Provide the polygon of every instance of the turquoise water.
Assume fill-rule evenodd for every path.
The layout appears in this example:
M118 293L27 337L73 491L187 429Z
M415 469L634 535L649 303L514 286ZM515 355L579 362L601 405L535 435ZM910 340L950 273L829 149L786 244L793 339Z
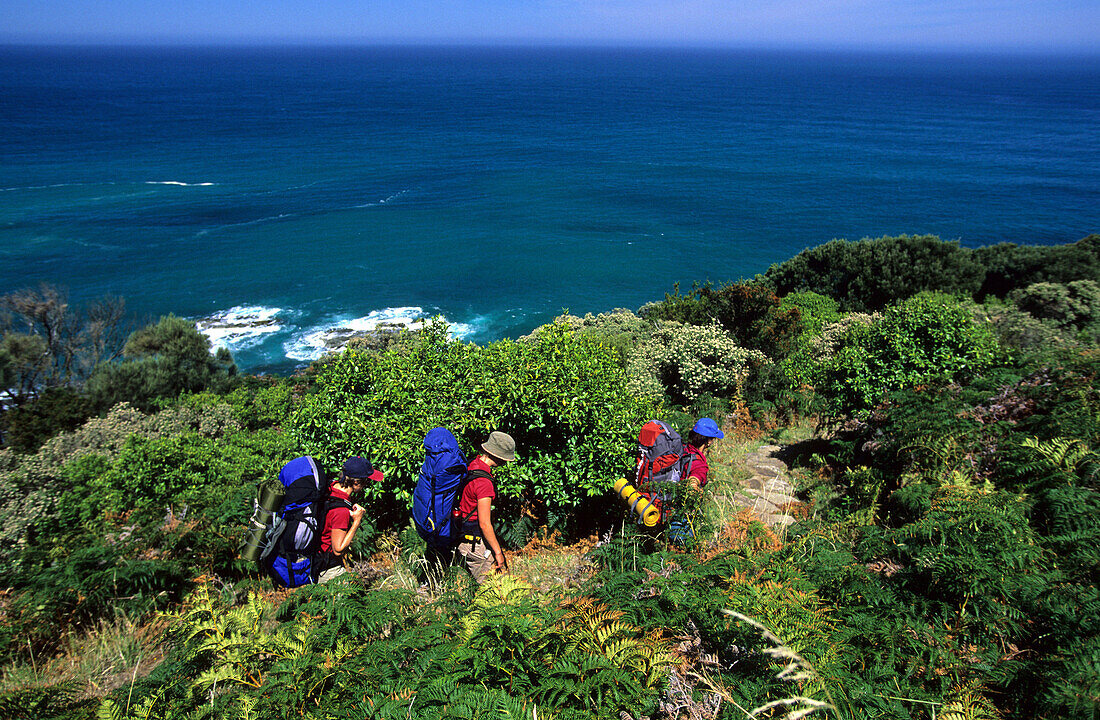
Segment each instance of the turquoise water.
M971 246L1005 241L1042 244L1071 242L1100 229L1100 58L880 55L683 50L382 48L204 49L5 48L0 53L0 274L7 290L47 281L64 285L77 303L106 294L123 295L133 313L210 318L209 333L250 370L286 370L319 355L331 329L441 313L463 337L481 341L525 332L567 308L576 313L642 305L682 282L747 278L803 249L835 238L930 232ZM243 316L258 323L248 330L224 328Z

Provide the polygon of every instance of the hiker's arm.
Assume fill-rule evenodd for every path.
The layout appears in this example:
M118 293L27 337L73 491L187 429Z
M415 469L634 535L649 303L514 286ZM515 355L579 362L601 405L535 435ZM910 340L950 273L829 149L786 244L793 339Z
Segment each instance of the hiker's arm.
M491 520L491 512L492 498L482 496L478 501L478 523L485 541L494 553L496 568L501 571L507 571L507 561L496 537Z
M343 553L350 545L365 513L365 509L357 504L351 512L351 525L346 531L338 528L333 528L331 532L332 544L333 552L338 555Z

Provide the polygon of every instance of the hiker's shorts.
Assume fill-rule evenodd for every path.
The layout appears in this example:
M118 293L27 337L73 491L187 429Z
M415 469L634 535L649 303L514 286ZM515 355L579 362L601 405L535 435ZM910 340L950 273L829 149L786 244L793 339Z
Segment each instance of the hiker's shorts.
M325 583L338 577L345 574L347 572L343 565L337 565L326 570L321 573L317 580L318 585L319 584Z
M458 544L458 554L462 558L466 568L478 584L482 583L487 572L495 566L495 562L492 550L482 541L472 542L464 540Z

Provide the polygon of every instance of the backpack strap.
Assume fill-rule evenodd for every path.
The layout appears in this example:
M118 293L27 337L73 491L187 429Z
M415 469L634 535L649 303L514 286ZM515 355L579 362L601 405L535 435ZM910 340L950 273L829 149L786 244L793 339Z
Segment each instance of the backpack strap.
M474 508L463 516L459 514L458 504L456 504L453 518L458 527L459 533L456 534L458 540L467 539L473 542L482 539L480 528L466 527L472 522L470 518L477 510L476 502ZM460 501L466 486L472 481L476 479L483 478L492 479L491 473L478 469L467 473L466 478L460 491L458 496Z
M323 552L318 548L313 555L314 562L313 573L314 581L326 570L343 563L344 555L338 555L333 552ZM317 541L319 547L320 537L329 512L335 508L343 507L350 511L354 510L354 505L348 500L329 495L325 499L319 521L321 526L318 530Z
M697 453L690 450L685 450L685 451L681 458L681 479L686 480L689 475Z
M322 524L327 516L330 510L343 506L350 511L354 511L354 505L348 500L341 498L334 497L330 495L326 498L323 509L323 513L321 518Z

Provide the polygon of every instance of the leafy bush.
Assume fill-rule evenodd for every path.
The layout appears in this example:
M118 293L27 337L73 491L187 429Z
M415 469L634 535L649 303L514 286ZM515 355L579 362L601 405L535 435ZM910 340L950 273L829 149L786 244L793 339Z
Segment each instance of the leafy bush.
M454 432L467 452L473 452L494 428L511 433L517 442L518 461L498 470L496 485L500 495L522 500L539 517L556 525L576 517L572 511L586 498L604 495L611 483L629 470L637 428L656 411L656 405L630 393L615 351L589 337L572 333L564 321L544 330L535 343L497 342L484 347L448 341L444 325L435 325L423 334L422 341L404 353L390 349L381 354L343 353L323 369L318 376L319 392L303 399L291 422L291 432L301 448L334 469L351 454L365 454L387 474L385 482L367 489L376 516L404 525L417 471L423 459L422 439L430 428L444 425Z
M1079 280L1065 284L1053 283L1036 283L1009 293L1009 299L1021 309L1038 318L1052 322L1058 329L1081 332L1094 341L1100 334L1100 285L1090 280Z
M803 251L790 260L771 266L762 278L780 295L809 290L832 298L846 311L875 311L925 291L971 296L978 291L985 276L985 268L974 257L973 251L931 235L916 236L903 235L895 237L883 237L857 241L837 240Z
M732 397L738 394L752 372L769 361L760 351L743 348L718 325L700 326L666 322L656 329L648 342L634 353L628 361L629 386L632 393L655 400L667 393L672 402L687 406L706 394L715 397Z
M597 341L616 350L624 364L632 351L648 339L654 328L653 320L640 317L628 310L619 308L607 313L595 315L588 313L583 318L566 314L559 317L553 323L536 328L531 334L520 338L520 342L533 342L541 333L557 324L564 324L577 333L590 336Z
M1100 235L1092 234L1074 243L1052 246L1018 245L1011 243L1003 243L979 248L974 251L974 258L987 270L977 297L983 300L989 296L1004 298L1013 290L1041 282L1066 283L1077 280L1089 280L1100 283Z
M293 409L297 396L302 394L304 388L292 380L272 377L248 376L242 379L242 384L223 398L243 427L252 430L264 428L281 427L289 417Z
M781 299L780 310L795 308L799 309L799 317L800 339L806 336L819 334L827 324L838 321L842 316L837 299L810 291L790 293Z
M842 316L836 300L813 292L798 292L789 294L782 299L781 309L795 308L799 310L800 332L792 344L791 352L782 361L782 369L791 385L796 386L810 384L814 368L822 359L821 345L811 342L816 338L820 337L826 327L841 320Z
M1054 323L1042 320L1012 304L994 299L988 299L980 306L975 306L975 315L990 323L1000 344L1007 349L1019 350L1025 353L1043 352L1053 348L1062 348L1076 344L1075 333L1060 329Z
M959 301L949 296L927 293L887 308L880 321L866 326L854 326L842 340L840 348L822 370L818 386L837 415L865 412L890 391L912 386L938 378L960 379L974 376L995 362L1000 352L992 331L987 325L977 323Z
M771 288L764 284L755 282L738 282L716 287L710 284L697 285L686 295L679 294L678 287L674 294L666 294L664 301L647 305L641 314L646 318L700 326L719 325L738 345L751 350L758 350L770 358L779 359L787 354L801 329L800 308L793 304L784 306Z
M0 417L4 443L22 453L33 453L47 440L60 432L76 430L93 412L92 403L83 395L70 388L49 388L34 400L20 407L5 411Z

